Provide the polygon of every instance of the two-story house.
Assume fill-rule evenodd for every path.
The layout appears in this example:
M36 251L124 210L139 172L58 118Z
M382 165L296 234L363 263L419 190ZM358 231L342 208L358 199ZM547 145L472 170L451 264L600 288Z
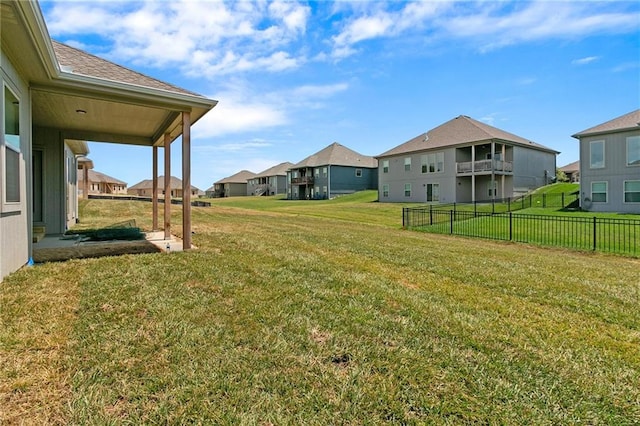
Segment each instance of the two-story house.
M557 151L465 116L461 115L398 146L377 156L379 167L379 202L472 202L505 198L524 193L553 181L555 177Z
M249 181L255 177L255 173L247 170L241 170L241 171L218 181L213 184L213 186L205 191L207 197L216 198L223 197L246 196L256 189L253 184L249 184Z
M287 172L287 199L328 199L338 196L364 190L377 188L377 160L373 157L362 155L338 143L334 142L323 149L292 166Z
M287 170L294 164L290 162L284 162L267 169L257 174L252 178L248 180L247 189L247 195L262 195L267 196L285 194L287 189Z
M640 213L640 109L639 109L572 135L579 140L580 148L580 207L585 210L636 213Z

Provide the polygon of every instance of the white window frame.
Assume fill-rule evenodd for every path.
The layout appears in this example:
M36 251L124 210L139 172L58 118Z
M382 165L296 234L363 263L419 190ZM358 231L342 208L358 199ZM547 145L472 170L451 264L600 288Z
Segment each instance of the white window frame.
M410 199L412 191L411 184L411 183L405 183L404 186L404 196Z
M640 194L640 180L627 180L623 181L623 203L626 204L636 204L640 203L640 197L638 201L628 201L626 200L627 196L627 193L636 193L636 192ZM638 191L627 191L627 183L636 183L639 187Z
M405 172L409 172L411 171L411 167L412 159L411 157L405 157L404 160L404 168Z
M590 145L589 156L589 169L598 169L605 168L606 164L605 145L605 140L599 140L595 141L591 141L589 147ZM602 164L598 163L594 164L593 160L594 148L597 144L602 146Z
M606 181L593 181L592 183L591 181L591 186L590 191L591 189L591 201L594 203L607 203L608 201L608 182ZM604 184L605 186L604 195L605 193L605 200L603 201L596 201L594 198L594 184ZM601 191L595 192L599 194L604 193Z
M389 184L383 184L382 193L382 197L387 198L389 197Z
M327 176L327 167L323 167L322 171L323 177L324 178L328 177Z
M639 167L640 165L640 156L631 163L630 158L630 147L632 143L635 143L639 145L636 149L640 152L640 136L631 136L626 138L626 165L629 167Z
M439 201L439 183L427 183L426 186L426 194L425 192L427 202L434 202ZM431 199L429 199L429 189L431 186ZM435 198L434 196L435 193Z
M5 93L9 91L17 103L18 107L18 130L17 147L10 143L6 139L6 108L3 107L3 114L0 125L0 133L2 136L0 143L0 156L2 175L0 178L0 199L2 203L1 211L6 212L17 212L21 210L23 194L22 163L22 147L23 141L21 135L23 128L23 115L20 107L21 103L21 98L17 95L18 91L14 88L10 86L6 80L2 81L2 90L0 102L5 106ZM17 182L18 200L7 200L7 185L8 181L7 176L8 171L7 164L8 152L12 154L17 154Z
M421 156L421 174L444 173L444 152L437 152L433 153L425 154Z
M389 171L389 160L383 160L382 163L382 169L383 173L388 173Z
M362 169L360 168L356 168L355 171L355 177L359 177L358 178L362 177Z

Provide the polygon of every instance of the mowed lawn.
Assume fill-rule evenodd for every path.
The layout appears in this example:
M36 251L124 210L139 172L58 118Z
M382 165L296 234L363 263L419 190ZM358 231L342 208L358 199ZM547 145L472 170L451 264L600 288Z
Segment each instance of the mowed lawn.
M26 268L6 278L0 286L0 424L312 424L638 424L640 412L640 259L421 233L400 229L401 206L375 203L366 195L319 203L247 198L244 208L234 200L215 201L211 208L193 208L193 242L199 249L181 253L132 255L46 264ZM82 227L102 226L134 218L141 227L150 229L150 203L90 199L81 205ZM180 206L172 206L175 233L180 234Z

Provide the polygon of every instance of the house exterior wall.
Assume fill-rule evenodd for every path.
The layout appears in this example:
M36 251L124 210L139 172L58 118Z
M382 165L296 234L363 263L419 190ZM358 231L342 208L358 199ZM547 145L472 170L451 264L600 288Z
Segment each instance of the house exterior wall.
M523 194L529 191L553 182L556 172L556 155L553 153L531 149L519 146L513 146L513 182L514 192Z
M597 212L611 212L640 213L640 202L624 202L624 181L640 181L640 165L627 165L627 137L640 136L640 130L629 131L602 135L584 137L580 139L580 200L582 209ZM593 141L604 141L604 168L590 168L590 146ZM592 194L592 182L607 182L607 202L594 202Z
M379 178L378 191L380 202L397 202L422 203L427 202L427 185L438 184L440 203L448 203L456 201L459 192L462 195L466 194L464 188L458 188L456 177L456 165L455 148L445 148L435 150L414 152L387 157L379 157L378 162L378 174ZM444 158L444 165L442 172L422 173L422 154L443 152ZM408 157L410 161L410 170L405 170L405 162ZM410 195L405 194L405 185L410 185ZM469 180L468 194L469 200L471 196L471 187ZM389 165L387 172L383 171L387 160Z
M556 157L554 153L542 151L506 144L504 161L513 163L513 172L509 174L494 173L495 184L491 183L491 173L476 173L474 184L472 176L457 174L457 162L470 162L472 149L468 146L443 147L438 149L401 154L378 158L378 169L379 181L378 190L380 202L400 202L415 203L436 202L433 198L433 186L437 185L439 193L437 202L441 203L484 201L491 199L489 189L495 185L495 198L507 198L544 185L545 181L545 170L547 170L547 184L555 175L555 167ZM423 155L440 153L444 156L443 171L422 173ZM475 146L474 161L485 160L491 149L491 141L480 141ZM405 161L410 161L409 171L405 167ZM386 161L388 161L388 172L384 172ZM496 149L496 154L503 152L501 147ZM503 145L503 141L497 141L495 145ZM432 199L428 200L428 192L431 192Z
M371 189L377 189L377 169L372 168L345 166L338 166L334 165L330 167L328 179L329 189L329 199L341 195L353 193L359 191ZM358 169L360 172L360 176L355 175Z
M31 182L31 102L28 86L1 49L0 50L0 78L2 89L0 107L0 133L3 137L0 141L0 281L6 276L18 269L28 262L31 243L32 230L29 225L31 221L31 207L30 194L27 189ZM20 150L18 160L19 202L8 202L6 188L7 181L6 158L6 152L5 133L5 116L8 112L5 106L4 90L6 86L18 99ZM13 103L9 102L11 108Z
M224 197L239 196L247 196L247 183L224 183Z

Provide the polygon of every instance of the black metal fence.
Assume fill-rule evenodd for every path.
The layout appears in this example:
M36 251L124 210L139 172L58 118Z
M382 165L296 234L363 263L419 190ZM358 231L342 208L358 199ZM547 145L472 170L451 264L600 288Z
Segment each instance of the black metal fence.
M573 206L577 207L579 196L578 191L570 193L563 193L529 194L517 197L504 198L500 198L463 203L438 204L437 207L443 209L464 210L478 212L489 212L493 213L508 212L537 207L542 208L565 208Z
M575 249L601 251L636 256L640 255L640 220L627 219L572 216L538 215L508 212L498 213L446 209L431 206L425 207L403 208L403 228L414 229L437 233L442 233L472 237L565 247Z

